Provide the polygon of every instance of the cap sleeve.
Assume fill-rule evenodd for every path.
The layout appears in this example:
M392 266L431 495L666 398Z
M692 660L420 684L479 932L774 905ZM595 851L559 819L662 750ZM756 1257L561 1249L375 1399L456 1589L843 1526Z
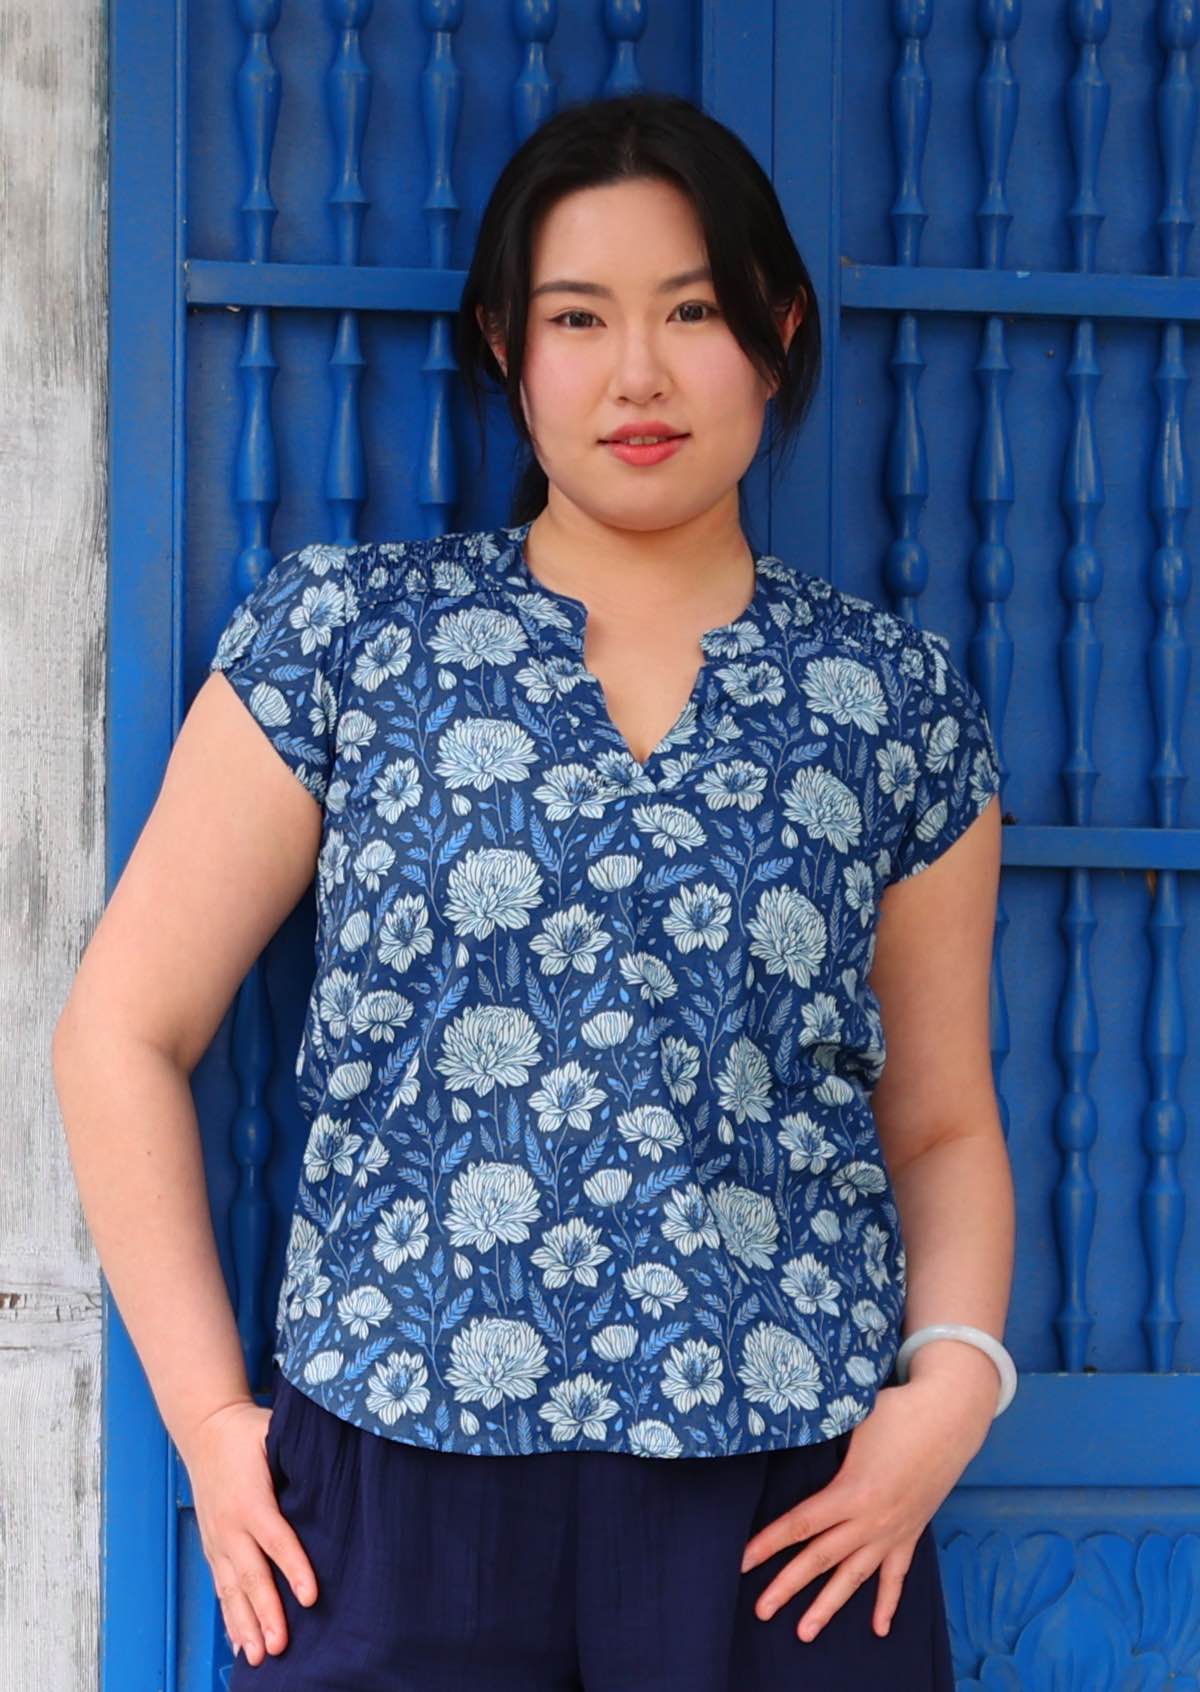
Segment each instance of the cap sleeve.
M924 868L944 853L982 812L1001 785L999 761L990 722L978 691L948 657L949 642L936 631L915 629L919 652L923 660L924 680L914 676L903 715L905 741L913 756L913 800L896 846L891 882L902 880Z
M306 789L323 803L335 753L339 698L349 631L359 607L355 549L337 545L312 544L285 554L237 605L227 620L207 669L224 673L282 759Z

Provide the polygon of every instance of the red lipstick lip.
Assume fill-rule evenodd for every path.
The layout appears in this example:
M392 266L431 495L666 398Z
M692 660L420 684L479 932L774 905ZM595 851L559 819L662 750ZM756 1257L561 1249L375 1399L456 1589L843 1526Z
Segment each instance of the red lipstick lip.
M658 435L670 438L681 438L686 432L673 430L669 425L657 420L652 420L642 423L625 425L607 437L603 437L601 444L624 440L633 435Z

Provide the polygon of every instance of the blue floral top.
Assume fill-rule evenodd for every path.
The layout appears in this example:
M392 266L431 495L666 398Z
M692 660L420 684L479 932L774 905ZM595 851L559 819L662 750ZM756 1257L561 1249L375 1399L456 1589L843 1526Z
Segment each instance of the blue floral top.
M948 659L946 639L761 554L749 608L700 638L704 659L686 707L643 764L633 758L584 659L585 604L541 585L524 558L528 524L396 543L312 544L288 554L232 612L213 659L324 815L316 881L316 972L295 1068L309 1131L278 1301L275 1359L294 1386L339 1417L387 1437L442 1450L494 1454L606 1449L660 1458L739 1453L830 1439L863 1419L894 1365L905 1299L905 1250L869 1098L886 1058L878 1002L868 984L881 891L936 859L976 817L1000 786L995 746L979 695Z

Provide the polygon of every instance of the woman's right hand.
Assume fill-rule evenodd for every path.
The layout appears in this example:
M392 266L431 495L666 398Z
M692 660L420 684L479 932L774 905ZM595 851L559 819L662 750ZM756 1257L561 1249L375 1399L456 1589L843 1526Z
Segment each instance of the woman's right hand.
M234 1655L240 1647L252 1665L261 1662L265 1649L277 1654L287 1647L287 1632L282 1603L268 1558L280 1568L300 1604L311 1604L317 1596L317 1580L299 1537L278 1506L265 1442L273 1413L250 1399L229 1404L212 1413L192 1432L184 1458L191 1484L203 1550L210 1567Z

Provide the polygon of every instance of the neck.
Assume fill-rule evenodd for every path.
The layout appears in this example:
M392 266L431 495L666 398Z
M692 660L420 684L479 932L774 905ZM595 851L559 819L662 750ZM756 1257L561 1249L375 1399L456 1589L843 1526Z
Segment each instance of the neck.
M547 588L579 599L601 618L636 623L643 618L677 618L683 623L706 627L735 618L749 603L755 591L755 557L738 525L689 523L668 530L632 531L570 519L560 523L548 506L531 524L525 542L525 558L531 573Z

